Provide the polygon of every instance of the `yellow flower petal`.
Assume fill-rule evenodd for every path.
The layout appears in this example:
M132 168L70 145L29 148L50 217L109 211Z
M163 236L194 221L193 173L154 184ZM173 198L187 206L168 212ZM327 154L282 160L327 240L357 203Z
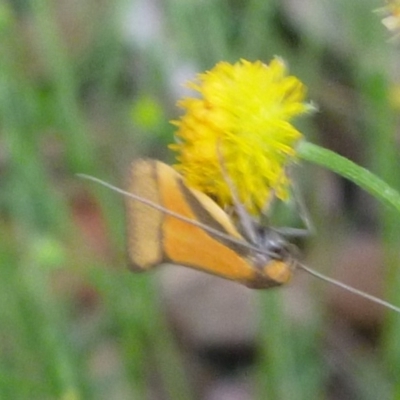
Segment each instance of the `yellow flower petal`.
M177 143L170 147L177 152L177 159L179 163L176 167L183 175L187 184L213 197L223 207L232 205L232 195L223 175L222 163L234 185L241 201L250 213L258 213L263 209L271 191L281 199L287 198L288 179L285 172L285 167L296 155L295 147L302 134L290 123L291 119L310 110L311 106L304 102L306 88L296 77L287 75L286 67L282 60L275 58L268 66L258 61L253 63L245 60L232 64L220 62L211 70L198 76L197 81L189 83L190 87L200 93L200 98L185 98L177 104L187 112L177 121L172 121L178 128L176 135Z

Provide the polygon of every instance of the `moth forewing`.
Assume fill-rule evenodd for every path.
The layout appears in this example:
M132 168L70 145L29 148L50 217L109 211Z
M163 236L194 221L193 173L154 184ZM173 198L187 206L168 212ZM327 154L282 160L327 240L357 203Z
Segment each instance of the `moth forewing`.
M134 267L139 266L139 269L148 269L158 264L169 262L194 268L254 287L265 288L283 284L291 277L291 271L279 257L280 264L275 264L275 260L268 256L268 251L246 242L236 228L227 214L210 198L204 194L185 185L181 176L166 164L153 160L138 160L132 164L129 191L136 196L127 200L128 236L128 252ZM161 213L158 209L149 213L149 206L145 204L137 206L137 195L155 203L166 211ZM257 266L254 262L262 257L268 265ZM148 218L151 223L146 226Z

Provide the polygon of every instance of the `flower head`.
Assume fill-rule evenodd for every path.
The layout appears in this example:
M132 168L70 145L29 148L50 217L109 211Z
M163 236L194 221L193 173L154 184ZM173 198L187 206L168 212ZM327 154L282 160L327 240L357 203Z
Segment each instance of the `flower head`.
M177 104L187 112L177 121L172 122L179 127L176 136L178 142L170 147L178 152L177 159L179 163L176 167L183 175L188 185L201 191L212 197L223 207L232 205L232 194L226 178L228 175L241 201L249 212L256 214L263 209L271 193L282 199L287 199L288 179L284 168L296 155L295 147L302 135L290 122L294 117L311 109L310 105L304 102L306 88L296 77L287 75L286 67L282 60L276 58L268 66L258 61L253 63L243 60L232 65L226 62L220 62L211 70L198 76L196 81L189 84L190 87L200 93L200 98L185 98Z
M400 0L388 0L386 6L381 8L376 11L385 16L382 20L383 25L389 30L395 33L399 33L400 29Z

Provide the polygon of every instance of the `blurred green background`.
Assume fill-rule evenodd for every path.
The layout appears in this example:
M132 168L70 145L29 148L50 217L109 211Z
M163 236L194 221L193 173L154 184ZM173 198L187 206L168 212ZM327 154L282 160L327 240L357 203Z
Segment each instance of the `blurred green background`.
M130 161L143 155L174 162L166 146L173 141L174 127L167 122L180 114L174 102L187 92L182 84L197 73L213 67L220 60L235 62L241 58L268 61L277 54L286 60L292 72L309 87L309 97L319 108L311 120L298 122L308 140L326 146L366 167L400 190L398 125L400 49L372 10L384 6L379 1L361 0L318 1L314 0L139 0L0 0L0 399L221 399L400 399L400 316L308 277L301 271L289 287L259 293L216 278L167 267L153 273L134 275L126 270L123 199L117 194L75 176L83 172L122 186ZM305 263L320 271L400 305L399 217L338 176L309 165L299 165L293 171L318 233L300 245Z

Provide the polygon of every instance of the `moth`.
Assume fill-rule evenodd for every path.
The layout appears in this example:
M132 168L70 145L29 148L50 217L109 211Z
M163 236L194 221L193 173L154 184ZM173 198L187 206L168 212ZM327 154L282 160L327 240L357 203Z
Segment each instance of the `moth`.
M376 297L321 274L298 261L295 248L280 231L254 220L235 202L238 218L234 219L207 195L186 185L181 175L165 163L151 159L138 159L131 164L127 190L123 190L94 177L82 174L79 176L101 184L125 196L127 225L127 244L130 266L133 271L147 271L161 264L172 263L195 269L243 284L250 288L267 289L287 284L297 269L301 269L318 278L400 313L400 308Z

